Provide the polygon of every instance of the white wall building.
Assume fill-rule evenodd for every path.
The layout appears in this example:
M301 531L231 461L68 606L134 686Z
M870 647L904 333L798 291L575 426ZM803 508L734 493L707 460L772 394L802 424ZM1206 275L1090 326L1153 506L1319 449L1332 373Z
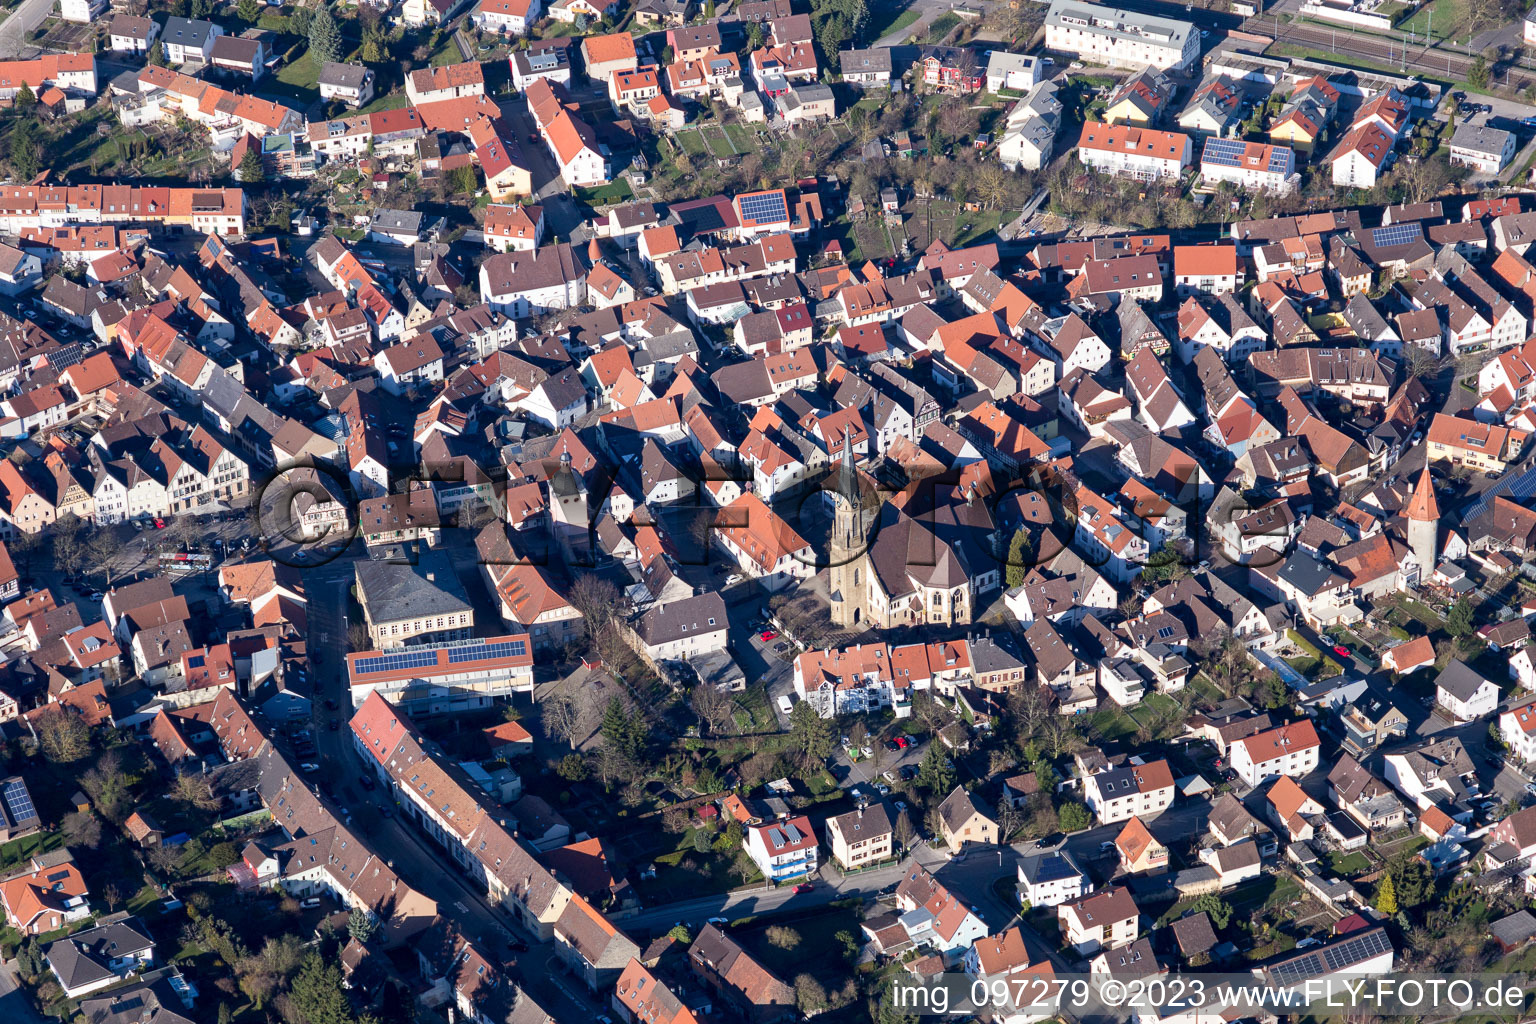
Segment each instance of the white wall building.
M1046 49L1073 54L1097 63L1137 69L1150 66L1162 69L1187 67L1198 57L1200 36L1194 25L1184 21L1122 11L1090 3L1055 0L1045 16Z

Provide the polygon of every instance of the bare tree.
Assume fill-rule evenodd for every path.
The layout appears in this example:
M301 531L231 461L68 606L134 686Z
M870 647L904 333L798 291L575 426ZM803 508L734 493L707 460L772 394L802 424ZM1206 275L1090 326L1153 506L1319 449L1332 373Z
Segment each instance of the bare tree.
M1434 373L1438 366L1439 362L1438 358L1427 349L1417 345L1409 345L1405 347L1404 358L1408 372L1412 377L1419 378L1427 377Z
M550 738L567 742L572 750L576 750L577 740L582 733L579 727L581 711L577 701L567 695L562 694L545 700L540 704L541 714L545 732Z
M589 633L612 622L619 612L621 596L616 586L602 577L588 574L579 577L572 586L567 597L572 606L578 610L587 621Z
M907 810L902 810L898 814L893 826L893 836L899 846L904 853L909 852L916 837L916 831Z
M171 792L174 799L203 811L217 810L221 802L215 797L209 784L197 775L183 774L178 776Z
M41 749L48 760L58 764L72 763L85 757L90 751L90 730L80 716L55 707L51 712L39 716L37 728Z
M708 732L718 735L728 734L733 723L734 702L728 694L722 692L709 683L700 683L694 687L690 699L690 705L702 724Z
M68 845L93 849L99 846L102 838L102 829L99 820L89 811L75 811L66 815L61 822L61 830Z
M87 542L85 554L89 563L97 567L105 575L106 584L110 589L117 571L114 562L121 549L120 544L110 529L98 529Z

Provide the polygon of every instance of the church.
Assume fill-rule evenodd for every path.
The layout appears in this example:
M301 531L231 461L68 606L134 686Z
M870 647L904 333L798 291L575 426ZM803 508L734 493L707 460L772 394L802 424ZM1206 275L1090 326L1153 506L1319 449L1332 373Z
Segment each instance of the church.
M829 548L831 620L849 629L887 629L921 624L966 625L972 623L980 596L1000 587L1002 562L995 553L995 523L974 482L961 484L952 473L922 480L880 505L853 465L851 447L845 444L840 466L833 479L834 520Z

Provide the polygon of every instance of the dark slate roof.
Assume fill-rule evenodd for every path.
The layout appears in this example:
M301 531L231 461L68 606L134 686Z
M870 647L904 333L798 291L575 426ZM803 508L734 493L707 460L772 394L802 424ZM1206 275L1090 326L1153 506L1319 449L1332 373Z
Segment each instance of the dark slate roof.
M470 611L472 606L453 566L446 554L434 551L420 554L416 566L368 559L355 563L355 576L371 617L377 622Z

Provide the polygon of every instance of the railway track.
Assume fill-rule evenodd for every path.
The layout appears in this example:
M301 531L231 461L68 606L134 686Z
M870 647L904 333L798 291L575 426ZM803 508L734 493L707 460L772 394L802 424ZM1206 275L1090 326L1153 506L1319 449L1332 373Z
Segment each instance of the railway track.
M1295 43L1326 52L1330 51L1342 57L1355 57L1369 60L1376 64L1396 69L1404 67L1402 44L1364 34L1292 23L1281 27L1277 41ZM1408 71L1431 79L1455 81L1465 80L1475 58L1409 46L1406 64ZM1522 67L1516 67L1497 79L1499 85L1515 91L1536 82L1536 72Z

